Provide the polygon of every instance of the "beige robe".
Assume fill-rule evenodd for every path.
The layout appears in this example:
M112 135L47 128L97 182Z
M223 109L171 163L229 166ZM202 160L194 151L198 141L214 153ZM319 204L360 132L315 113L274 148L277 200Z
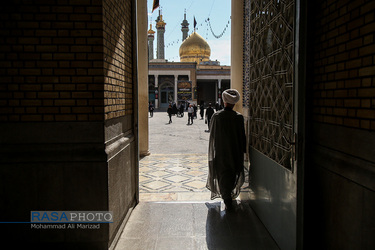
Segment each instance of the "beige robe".
M240 188L244 182L244 154L246 151L246 140L244 126L244 119L241 114L229 108L226 108L216 113L211 117L209 147L208 157L209 169L206 187L211 191L211 199L220 198L220 197L224 199L235 198L240 194Z

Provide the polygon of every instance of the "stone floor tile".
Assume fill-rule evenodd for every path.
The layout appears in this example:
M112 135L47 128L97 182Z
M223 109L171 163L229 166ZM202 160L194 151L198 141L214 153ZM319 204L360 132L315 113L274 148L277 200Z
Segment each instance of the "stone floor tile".
M134 209L115 249L115 250L130 249L230 249L260 249L275 250L279 249L267 231L246 201L237 200L235 204L235 212L228 213L222 209L222 201L199 202L142 202Z

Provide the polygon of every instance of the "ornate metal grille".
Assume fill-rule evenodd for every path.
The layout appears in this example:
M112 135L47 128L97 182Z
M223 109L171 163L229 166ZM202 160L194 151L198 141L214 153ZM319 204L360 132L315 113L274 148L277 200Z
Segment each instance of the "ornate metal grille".
M293 128L293 112L294 54L294 25L295 5L294 0L245 0L245 14L247 10L250 16L245 26L244 33L248 35L249 43L244 43L245 51L244 60L250 60L244 63L244 80L248 82L248 89L250 120L250 142L253 147L286 168L291 168L291 148L285 138L291 139Z
M244 28L243 33L243 107L248 108L249 108L250 102L250 38L250 0L245 0L244 3L244 9L243 18L244 22L243 27Z

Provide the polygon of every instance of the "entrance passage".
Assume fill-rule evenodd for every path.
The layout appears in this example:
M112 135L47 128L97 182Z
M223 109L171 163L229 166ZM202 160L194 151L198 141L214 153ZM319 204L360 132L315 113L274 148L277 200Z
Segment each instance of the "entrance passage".
M200 105L203 100L206 108L210 102L213 106L217 101L217 90L216 85L217 85L216 81L206 81L200 80L197 82L198 102Z
M165 112L155 112L153 117L149 119L149 143L150 155L140 159L139 181L140 185L140 202L134 209L120 237L115 250L130 249L268 249L279 249L251 208L247 200L240 197L246 197L248 182L243 185L243 194L237 199L234 213L227 213L220 199L210 200L210 193L205 187L207 175L207 157L209 133L205 132L207 126L199 115L192 125L187 125L187 114L183 118L172 116L172 124L168 124L169 118Z
M167 108L169 104L173 102L174 98L174 88L172 84L165 84L160 87L160 108Z

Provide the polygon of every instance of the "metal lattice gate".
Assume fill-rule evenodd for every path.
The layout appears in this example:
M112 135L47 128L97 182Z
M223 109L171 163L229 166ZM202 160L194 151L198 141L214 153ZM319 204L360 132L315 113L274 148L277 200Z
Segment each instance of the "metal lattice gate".
M244 48L244 106L249 108L250 116L250 142L251 146L284 167L291 169L292 146L287 141L292 140L293 130L293 114L294 60L294 27L295 5L294 0L253 0L251 1L245 1Z

